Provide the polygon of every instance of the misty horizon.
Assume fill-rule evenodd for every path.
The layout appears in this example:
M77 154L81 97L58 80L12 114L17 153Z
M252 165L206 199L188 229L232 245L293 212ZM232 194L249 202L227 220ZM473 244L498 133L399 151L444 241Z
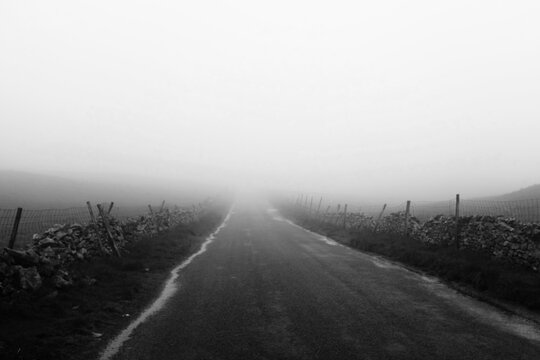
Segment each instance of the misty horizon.
M255 188L292 193L327 194L385 201L450 199L458 192L469 198L501 195L539 183L540 173L537 163L540 110L535 105L540 95L540 50L538 46L540 5L533 1L491 3L487 1L436 4L430 1L361 3L344 1L333 4L300 1L259 4L243 1L224 4L208 0L191 4L171 2L92 2L83 7L70 1L38 2L4 1L0 6L0 115L2 126L0 146L0 169L112 183L131 183L157 187L180 182L202 188L238 189Z

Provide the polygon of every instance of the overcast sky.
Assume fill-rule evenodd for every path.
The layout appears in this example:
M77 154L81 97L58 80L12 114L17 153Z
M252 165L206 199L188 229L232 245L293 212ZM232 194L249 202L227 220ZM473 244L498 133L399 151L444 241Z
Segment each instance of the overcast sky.
M362 195L424 199L451 198L457 191L469 197L507 192L540 182L540 1L528 1L432 1L291 1L150 1L0 0L0 168L50 173L116 173L234 183L245 182L294 190L348 192Z

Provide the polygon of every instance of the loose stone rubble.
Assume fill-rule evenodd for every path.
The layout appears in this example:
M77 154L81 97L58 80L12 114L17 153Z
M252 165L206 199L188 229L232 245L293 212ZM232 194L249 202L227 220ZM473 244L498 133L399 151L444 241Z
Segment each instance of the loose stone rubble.
M107 231L102 218L98 217L94 224L58 224L42 233L34 235L31 243L25 249L19 250L5 248L0 254L0 297L12 296L22 292L32 293L37 291L45 284L57 289L68 287L74 284L74 279L69 269L71 264L77 261L83 261L102 256L111 256L113 252L109 244ZM129 243L135 241L143 235L152 236L178 225L191 223L198 219L203 211L202 205L188 209L176 208L172 210L167 209L142 216L121 221L112 217L107 217L110 230L117 248L121 251ZM92 284L95 279L80 279L84 283Z

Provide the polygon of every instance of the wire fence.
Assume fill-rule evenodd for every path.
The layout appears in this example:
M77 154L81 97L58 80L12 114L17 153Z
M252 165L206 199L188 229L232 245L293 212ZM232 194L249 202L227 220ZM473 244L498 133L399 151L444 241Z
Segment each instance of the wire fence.
M524 222L536 223L540 222L540 199L528 199L509 201L481 200L469 200L465 199L460 201L460 216L472 216L476 215L489 216L502 216L508 218L512 218ZM424 221L434 216L439 215L453 216L455 213L456 200L450 200L445 202L411 202L411 215L416 217L420 220Z
M64 209L41 209L37 210L31 209L24 209L22 212L17 234L17 242L28 242L31 238L33 234L42 232L57 224L78 223L87 223L91 220L87 207L73 207ZM0 209L0 245L6 245L9 240L15 219L17 209Z
M91 219L88 207L75 207L60 209L23 209L17 232L16 241L18 247L23 246L31 241L33 234L42 233L48 229L58 224L71 224L73 223L86 224L90 223ZM16 216L17 209L0 209L0 248L8 246ZM150 212L148 206L130 206L122 207L114 206L110 214L119 220L124 220L130 217L136 217ZM150 205L155 209L159 209L161 205Z
M500 216L508 218L513 218L522 222L535 223L540 223L540 199L528 199L507 201L463 199L460 201L459 212L460 216L473 216L477 215L486 216ZM445 201L411 201L410 210L410 214L421 221L425 221L438 215L454 216L456 207L456 199ZM344 211L344 204L330 203L320 200L322 206L318 207L318 201L314 204L302 197L303 201L297 200L299 203L308 208L312 207L312 211L318 211L331 214ZM379 204L367 204L363 205L355 204L348 204L347 213L361 213L368 216L377 217L383 209L383 203ZM407 202L392 204L386 204L384 211L384 215L397 212L405 212Z

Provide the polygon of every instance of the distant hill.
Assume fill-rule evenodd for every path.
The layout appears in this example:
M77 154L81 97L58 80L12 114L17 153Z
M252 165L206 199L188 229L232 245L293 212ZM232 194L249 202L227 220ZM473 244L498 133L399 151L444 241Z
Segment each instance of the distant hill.
M0 208L11 208L20 207L33 209L48 208L62 208L80 206L85 206L86 200L94 203L114 201L120 207L146 206L148 204L159 204L164 199L170 204L178 204L179 206L190 205L202 200L208 196L214 195L210 189L192 184L183 183L178 181L156 181L152 182L136 178L122 179L115 182L114 176L110 182L92 180L86 180L83 175L77 178L59 177L25 172L0 170Z
M491 200L510 201L514 200L535 199L540 199L540 184L536 184L510 193L492 197L490 198Z

